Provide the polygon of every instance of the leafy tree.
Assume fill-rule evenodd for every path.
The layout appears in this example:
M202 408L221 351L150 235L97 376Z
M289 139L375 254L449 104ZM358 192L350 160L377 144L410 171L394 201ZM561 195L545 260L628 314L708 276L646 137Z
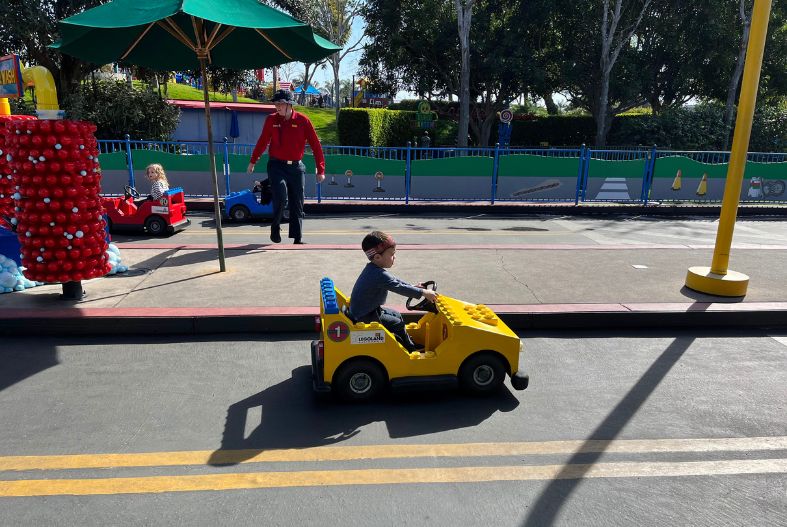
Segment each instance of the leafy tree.
M46 67L53 74L58 94L58 99L62 102L86 74L97 67L47 47L57 40L57 21L103 3L101 0L4 0L3 7L0 11L0 50L19 55L22 61L32 63Z
M586 1L564 3L559 14L559 25L562 36L560 44L566 58L562 65L562 75L575 104L588 110L594 117L596 124L596 146L603 146L615 115L642 104L641 76L636 64L637 50L635 34L644 16L650 7L651 0L584 0Z
M636 62L641 70L643 95L656 115L667 109L678 107L692 99L702 95L701 73L708 63L707 55L699 50L707 50L717 39L715 24L708 21L714 17L714 2L697 2L690 0L657 0L653 9L646 13L636 34L637 52Z
M349 54L357 51L365 35L356 36L354 44L348 45L351 39L351 30L354 20L360 15L363 0L325 0L316 3L314 26L324 37L338 45L343 45L343 49L329 56L327 60L332 67L334 80L333 82L334 88L333 94L336 101L340 100L339 90L340 86L339 78L341 61ZM335 108L337 120L339 116L339 104Z
M454 3L448 0L421 0L407 1L369 0L364 11L368 34L374 37L365 47L360 64L362 73L369 79L369 90L393 94L400 89L412 91L423 97L447 97L461 92L461 51ZM470 57L469 103L470 127L480 144L488 144L497 112L509 104L518 94L529 91L533 85L545 86L545 75L538 41L544 34L543 24L549 17L552 2L535 0L529 1L476 0L469 40L473 53ZM468 135L458 130L457 145Z
M352 93L352 89L351 85L352 81L348 79L341 79L339 85L339 92L338 90L339 99L335 101L338 107L339 101L343 100L345 96L346 97L350 97ZM336 88L335 80L328 80L325 87L332 95L337 93Z
M749 40L753 6L753 0L739 0L738 5L738 17L741 27L740 37L737 57L732 75L729 80L727 91L724 121L728 139L732 130L732 123L735 111L735 102L745 63L746 53ZM729 140L725 142L725 149L728 145Z
M98 128L95 136L101 139L120 139L127 133L137 139L166 140L172 135L179 121L180 112L178 108L167 103L156 93L145 90L136 90L123 81L98 81L94 83L83 83L66 98L63 105L68 118L94 122Z

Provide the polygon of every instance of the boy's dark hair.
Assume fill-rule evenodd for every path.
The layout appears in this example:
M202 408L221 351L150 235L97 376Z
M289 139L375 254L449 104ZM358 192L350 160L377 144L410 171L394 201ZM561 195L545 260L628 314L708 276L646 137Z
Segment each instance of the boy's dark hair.
M380 254L390 247L395 246L396 244L393 237L381 231L373 231L365 236L362 242L362 249L370 260L372 260L375 254Z

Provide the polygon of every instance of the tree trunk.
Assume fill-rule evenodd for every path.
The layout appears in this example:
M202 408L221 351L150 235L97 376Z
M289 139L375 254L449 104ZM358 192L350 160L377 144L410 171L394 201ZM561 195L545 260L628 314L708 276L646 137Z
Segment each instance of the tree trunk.
M735 101L745 63L746 52L748 44L751 24L751 14L747 15L745 12L744 0L740 0L740 11L741 21L743 25L743 32L735 69L729 83L725 108L724 118L725 130L725 141L724 150L729 149L730 141L735 113Z
M552 93L547 93L541 96L544 100L548 115L558 115L558 106L555 104Z
M614 112L609 112L609 85L611 72L624 46L628 44L634 32L639 25L645 12L649 7L651 0L642 0L643 4L639 12L637 20L627 28L619 31L623 7L623 0L615 0L611 20L609 9L610 0L604 0L603 7L601 30L601 51L599 77L599 94L594 115L596 122L596 136L595 143L596 147L606 146L607 135L611 126L611 120L614 116Z
M600 91L596 112L596 130L595 147L602 147L606 145L606 132L608 129L607 121L609 118L608 111L609 103L608 99L609 93L609 72L602 72Z
M310 84L315 70L316 72L316 65L314 70L310 72L311 67L313 63L304 63L304 73L302 85L302 90L298 97L298 101L301 105L305 104L306 94L306 89Z
M340 89L341 89L339 77L340 60L339 53L337 53L330 57L331 63L333 71L334 77L334 92L335 114L337 122L338 122L340 110Z
M490 146L490 139L492 131L495 121L497 117L495 112L489 112L486 116L482 123L480 131L480 146Z
M470 80L470 58L469 35L471 26L472 10L474 0L455 0L457 15L461 55L461 66L460 83L459 104L460 108L459 115L459 122L457 136L457 147L467 147L467 138L469 123L469 114L470 92L469 88Z

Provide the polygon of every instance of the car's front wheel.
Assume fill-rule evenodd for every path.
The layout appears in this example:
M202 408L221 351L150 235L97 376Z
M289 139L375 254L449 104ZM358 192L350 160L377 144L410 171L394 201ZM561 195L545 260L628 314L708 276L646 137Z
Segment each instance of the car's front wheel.
M354 402L371 400L377 396L383 391L386 381L386 375L384 370L378 363L368 359L354 359L342 365L335 375L332 387L341 399Z
M459 378L460 386L465 390L471 393L482 394L493 392L498 390L505 380L505 368L504 361L498 356L494 354L486 352L481 352L473 355L466 360L461 367L459 373Z
M230 211L229 215L232 220L238 222L247 221L251 216L249 209L245 206L241 205L235 205Z

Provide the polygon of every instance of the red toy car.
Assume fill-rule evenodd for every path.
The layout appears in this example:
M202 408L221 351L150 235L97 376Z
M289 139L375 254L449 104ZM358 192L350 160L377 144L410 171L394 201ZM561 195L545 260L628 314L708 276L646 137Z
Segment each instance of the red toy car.
M165 233L172 234L184 229L190 224L190 220L185 217L186 209L183 189L179 187L167 190L159 200L149 198L143 201L134 201L141 196L134 187L124 186L124 197L102 197L102 203L106 212L110 232L129 231L142 231L154 236L159 236Z

